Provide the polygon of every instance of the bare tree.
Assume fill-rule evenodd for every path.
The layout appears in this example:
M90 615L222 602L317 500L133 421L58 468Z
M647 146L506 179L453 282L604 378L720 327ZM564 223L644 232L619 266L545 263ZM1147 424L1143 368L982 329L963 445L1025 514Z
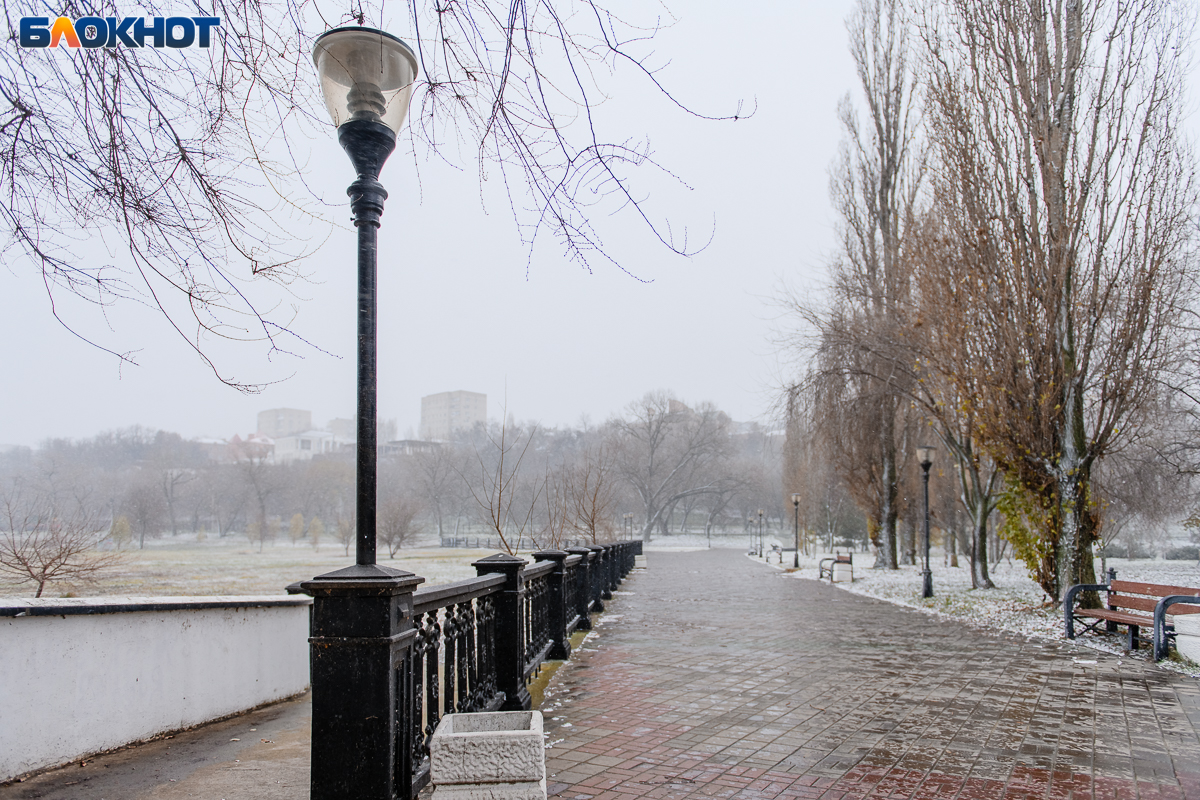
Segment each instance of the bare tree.
M397 551L410 543L421 532L418 518L422 511L420 502L415 498L402 493L396 493L383 498L377 513L377 539L386 545L390 558L394 558Z
M35 597L41 597L47 586L53 583L76 584L91 584L122 563L123 556L115 551L103 552L96 549L98 543L107 533L103 525L80 511L59 516L52 506L42 501L23 504L14 495L4 497L0 521L0 571L14 579L18 584L29 583L35 587Z
M278 352L308 345L287 330L293 305L251 290L251 281L275 283L285 295L303 274L302 261L322 240L331 222L304 181L307 144L329 122L321 110L309 54L316 33L311 24L382 24L384 4L357 4L336 11L302 0L238 4L218 0L197 11L221 17L209 50L143 47L72 50L69 58L47 58L47 52L13 46L4 50L0 89L6 110L0 116L0 214L9 244L52 293L70 292L105 309L116 303L145 303L161 312L170 328L226 383L250 392L262 388L224 373L209 355L213 340L259 341ZM530 245L547 235L557 239L569 258L584 267L607 258L596 200L639 221L671 251L686 255L696 244L680 239L632 186L637 171L663 173L647 145L620 131L607 137L597 100L605 95L611 72L630 69L669 104L679 105L664 89L645 43L662 27L656 17L634 25L592 3L578 10L565 3L509 4L492 0L429 5L408 3L408 28L421 65L409 132L418 164L423 154L456 161L461 146L484 180L492 166L502 177L519 232ZM120 18L129 11L111 0L83 5L72 0L55 11L73 18L92 15ZM46 13L35 0L18 0L6 8L11 42L19 18ZM176 9L154 1L141 5L139 14L167 17ZM133 362L134 353L112 351L121 360Z
M271 464L268 448L260 442L251 440L241 443L233 449L236 459L237 469L249 498L253 502L256 513L254 529L259 533L260 551L262 541L268 534L268 504L271 499L282 492L284 486L280 472Z
M521 468L537 433L536 426L526 432L505 420L500 423L498 431L485 433L486 444L475 449L477 468L470 471L478 481L462 476L489 529L496 532L502 547L510 554L514 554L526 536L532 537L537 506L545 489L545 483L542 479L531 485Z
M462 504L464 489L461 477L465 469L461 449L453 444L439 444L429 449L412 454L404 459L405 479L414 485L420 492L423 502L434 516L439 538L445 535L445 517L453 512L456 516Z
M668 515L676 504L684 498L713 491L719 480L715 471L708 468L729 453L729 417L710 404L700 404L694 411L666 392L651 392L627 407L623 416L613 419L609 424L611 449L616 473L632 488L643 508L643 540L649 541L654 528L665 526Z
M157 481L158 476L143 472L139 472L124 498L122 505L139 538L139 549L144 549L147 536L154 538L161 536L163 526L166 520L166 502Z
M1155 395L1158 380L1178 367L1188 302L1195 296L1189 271L1195 190L1191 160L1178 129L1184 109L1182 76L1191 27L1181 6L1169 0L1085 3L947 0L943 14L926 20L931 134L937 157L935 200L949 237L961 248L959 258L942 261L930 284L944 287L933 305L970 324L956 331L965 358L941 371L955 380L981 441L1009 479L1011 520L1025 519L1033 526L1008 529L1028 541L1024 556L1048 594L1058 599L1071 583L1094 583L1091 549L1098 523L1091 475L1098 461L1131 433L1139 408Z
M568 511L572 530L593 544L605 543L613 539L616 496L616 476L613 456L602 441L586 448L566 473Z
M568 534L573 532L572 519L572 492L569 475L566 468L560 466L558 469L547 470L542 486L541 498L543 510L539 525L530 533L534 546L539 549L560 549L564 547Z
M299 513L294 514L289 522L288 535L294 547L303 536L305 532L305 524L303 515Z
M867 112L866 125L862 125L848 96L838 110L845 133L843 151L831 177L831 195L840 219L841 248L832 266L833 282L832 310L815 307L804 299L793 303L796 312L817 332L817 342L809 350L823 348L823 329L830 317L851 317L883 338L894 328L909 290L907 265L902 257L905 227L911 219L923 172L923 155L918 144L919 113L914 105L916 75L909 62L909 22L901 0L860 0L847 22L851 53L856 65ZM816 377L840 400L854 405L843 433L858 437L854 447L841 450L844 475L872 524L872 539L877 542L876 567L897 568L896 524L899 515L900 445L903 429L897 427L903 404L896 377L871 364L841 364L826 352ZM843 368L854 370L853 379ZM878 373L889 378L880 383Z
M338 518L336 523L335 534L336 539L344 548L344 554L348 556L350 547L355 543L356 535L353 512L347 516L343 515Z

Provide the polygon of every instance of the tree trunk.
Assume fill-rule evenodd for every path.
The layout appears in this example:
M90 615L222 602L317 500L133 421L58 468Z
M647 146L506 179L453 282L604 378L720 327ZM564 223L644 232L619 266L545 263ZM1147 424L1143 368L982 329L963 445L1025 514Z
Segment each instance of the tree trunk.
M891 402L885 402L882 414L881 436L883 445L881 488L882 494L879 536L884 568L891 569L898 569L897 550L897 516L898 477L896 473L896 456L894 438L894 430L895 420Z
M988 520L989 514L986 504L977 504L970 511L972 530L971 568L973 589L990 589L995 588L989 576L988 561Z

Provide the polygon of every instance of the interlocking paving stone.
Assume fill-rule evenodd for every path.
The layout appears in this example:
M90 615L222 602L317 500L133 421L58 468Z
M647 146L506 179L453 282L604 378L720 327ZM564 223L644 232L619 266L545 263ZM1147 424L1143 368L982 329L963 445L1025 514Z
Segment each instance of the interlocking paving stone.
M605 800L709 798L750 799L983 798L1200 800L1200 684L1147 663L1080 648L1076 645L983 631L855 595L814 581L793 579L731 551L649 553L649 569L632 573L611 602L597 629L555 676L546 693L547 767L555 796L572 800Z

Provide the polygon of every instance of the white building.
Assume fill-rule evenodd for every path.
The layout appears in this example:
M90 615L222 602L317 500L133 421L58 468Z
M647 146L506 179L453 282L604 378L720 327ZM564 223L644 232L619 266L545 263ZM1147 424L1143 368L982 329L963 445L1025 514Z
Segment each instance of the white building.
M468 430L478 423L486 424L487 416L487 407L486 394L476 393L461 390L436 394L423 397L421 401L421 413L420 436L422 440L448 440L453 432L460 430Z

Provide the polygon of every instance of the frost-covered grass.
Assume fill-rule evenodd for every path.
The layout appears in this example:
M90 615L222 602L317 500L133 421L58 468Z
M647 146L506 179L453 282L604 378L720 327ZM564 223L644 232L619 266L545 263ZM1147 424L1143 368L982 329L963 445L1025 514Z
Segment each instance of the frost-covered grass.
M261 553L257 546L240 537L214 538L198 542L193 534L148 541L146 549L126 549L123 566L92 585L51 584L44 593L45 597L134 595L139 596L245 595L283 594L287 584L354 564L354 548L347 555L342 545L332 541L315 549L306 540L294 546L286 540L266 544ZM425 585L436 585L474 577L475 571L469 563L494 552L487 550L442 548L434 546L400 550L394 560L388 558L386 549L380 548L378 563L412 572L426 579ZM0 597L32 597L33 590L30 584L14 585L0 581Z
M1007 631L1023 635L1062 640L1064 633L1062 612L1029 576L1023 565L1005 561L991 568L990 575L997 588L988 590L972 590L969 570L965 565L957 568L942 565L940 557L932 561L934 598L921 598L921 568L914 566L903 566L896 571L871 569L874 559L870 554L854 553L854 580L852 584L838 584L845 590L933 614L946 616L983 628ZM1194 562L1110 559L1108 566L1116 569L1118 579L1185 586L1200 587L1200 567ZM1124 652L1123 633L1119 636L1082 635L1075 642L1090 648L1118 654ZM817 579L819 559L827 555L801 557L801 568L793 574L798 578ZM1172 660L1163 663L1165 667L1200 677L1200 666ZM1133 655L1149 660L1152 654L1146 646ZM784 567L790 569L791 553L784 556Z

